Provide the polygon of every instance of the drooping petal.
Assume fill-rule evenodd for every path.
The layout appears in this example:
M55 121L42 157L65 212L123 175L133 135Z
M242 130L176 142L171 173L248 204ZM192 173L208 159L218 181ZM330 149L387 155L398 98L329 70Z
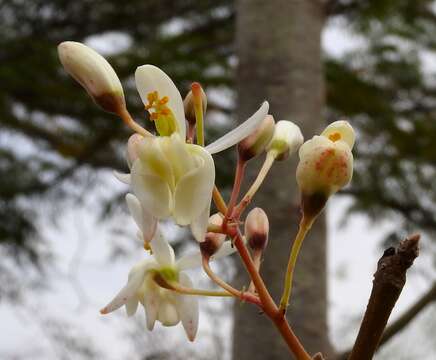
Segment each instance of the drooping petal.
M179 271L201 267L202 261L202 257L200 252L194 252L196 253L191 253L184 256L179 259L176 264L176 267ZM236 252L236 248L232 245L231 241L225 241L221 247L210 259L212 261L228 256Z
M143 240L147 242L151 241L156 231L157 225L157 219L154 217L142 207L140 202L137 197L130 193L126 195L126 201L131 215L142 233Z
M190 341L194 341L198 329L199 317L199 311L198 300L197 296L187 295L177 295L177 308L179 316L188 338ZM192 282L186 273L179 273L179 281L183 286L191 288L193 287Z
M128 185L130 185L131 181L131 175L129 174L120 173L120 172L114 170L113 173L113 174L119 181Z
M205 235L207 231L208 221L209 223L210 207L210 201L209 203L200 215L191 222L191 230L192 234L197 241L199 242L203 242L205 238Z
M150 245L152 249L154 257L160 266L166 267L170 267L174 266L175 260L174 250L158 229L155 234L154 238L151 240Z
M179 314L177 310L176 304L166 299L161 297L158 312L157 319L161 322L163 326L174 326L178 324L180 320Z
M211 201L215 178L215 169L213 160L210 154L203 148L197 145L190 145L188 147L193 155L197 155L198 159L202 160L196 168L181 178L177 184L174 196L174 209L173 214L176 221L179 225L188 225L195 219L199 217Z
M161 98L167 96L169 100L168 105L177 121L179 133L183 140L186 138L186 128L183 101L180 93L173 82L167 74L157 67L149 64L137 67L135 74L135 78L137 89L144 104L148 103L147 95L156 90Z
M127 301L125 305L126 309L126 312L129 317L133 316L136 312L138 305L139 302L137 298L135 297Z
M240 125L234 129L229 132L225 135L214 142L205 147L210 154L214 154L226 149L236 144L251 134L261 123L268 113L269 105L266 100L257 111L248 119Z
M144 294L143 302L146 318L146 324L149 331L153 330L155 322L157 318L160 303L159 302L159 290L154 286L149 286Z
M149 172L142 162L138 159L134 164L132 168L132 185L133 191L139 200L143 208L150 212L156 218L161 219L170 216L173 206L173 200L171 191L167 183L157 176Z
M131 272L129 274L129 278L127 283L118 293L111 302L107 305L100 311L102 314L106 314L116 310L127 303L131 299L136 295L136 293L142 284L146 273L151 267L156 266L155 261L143 261L132 268Z

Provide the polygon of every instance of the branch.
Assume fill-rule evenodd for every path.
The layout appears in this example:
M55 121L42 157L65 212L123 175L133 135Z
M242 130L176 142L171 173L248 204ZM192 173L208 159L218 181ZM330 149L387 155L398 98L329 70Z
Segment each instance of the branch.
M378 262L377 270L374 275L373 286L365 314L354 346L348 359L351 360L371 360L379 344L388 319L397 300L406 282L406 271L412 265L414 260L418 255L418 247L420 235L416 234L409 237L402 241L397 249L393 248L388 248Z

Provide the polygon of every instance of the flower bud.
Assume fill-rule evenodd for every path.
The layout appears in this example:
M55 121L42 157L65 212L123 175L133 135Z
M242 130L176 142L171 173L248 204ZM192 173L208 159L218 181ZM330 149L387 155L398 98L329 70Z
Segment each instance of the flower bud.
M205 240L200 243L200 249L202 253L205 257L209 258L215 254L221 247L225 240L226 236L227 235L219 233L211 232L207 232L205 236ZM209 224L215 225L217 226L221 226L223 222L223 218L220 214L216 213L209 218Z
M196 124L195 110L194 97L192 90L191 89L183 101L184 105L185 116L188 123L192 126ZM203 115L204 114L205 114L207 106L207 97L202 87L200 86L199 86L202 102Z
M299 151L300 161L297 168L297 183L302 193L303 211L305 215L313 216L320 212L324 206L329 196L335 193L349 183L352 177L353 169L353 156L351 151L354 144L354 131L347 121L338 121L327 127L320 136L315 136L303 144Z
M268 242L269 226L269 221L267 216L265 212L260 208L256 207L249 212L245 221L245 235L248 243L251 249L263 251L266 247Z
M285 160L291 155L300 147L304 140L300 128L291 121L281 120L276 123L273 136L270 142L266 148L267 152L273 152L275 156L276 160Z
M270 142L274 133L275 124L273 116L267 115L255 131L245 138L239 143L237 147L240 159L247 161L262 153Z
M114 70L105 58L89 47L79 42L67 41L58 45L58 54L61 62L66 71L77 81L82 85L94 101L98 105L108 112L118 113L125 105L124 93L119 79Z
M131 168L134 162L139 156L139 146L140 142L145 138L143 136L137 133L135 133L129 137L127 144L127 153L126 155L127 161L129 168Z

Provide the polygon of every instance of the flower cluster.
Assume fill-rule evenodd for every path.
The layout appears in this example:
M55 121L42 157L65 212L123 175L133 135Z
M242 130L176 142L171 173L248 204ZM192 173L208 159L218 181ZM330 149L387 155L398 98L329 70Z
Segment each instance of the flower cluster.
M135 133L127 141L126 161L130 170L128 174L114 173L119 180L131 187L126 199L130 213L137 225L139 237L151 254L131 269L127 283L109 304L100 311L105 314L124 306L129 316L135 313L140 302L144 306L148 330L152 330L157 319L163 326L172 326L181 322L189 339L194 340L198 326L198 296L229 296L258 305L272 320L284 315L289 300L293 271L302 240L329 197L343 187L351 180L353 163L352 148L354 144L354 131L346 121L338 121L328 126L322 134L304 143L303 136L298 126L287 120L275 121L269 110L268 102L264 102L256 112L243 123L219 139L205 146L204 135L204 117L207 105L207 97L200 84L194 83L184 100L170 77L154 65L139 66L135 73L136 87L155 129L155 135L133 120L127 109L121 83L113 69L103 57L87 46L74 42L63 42L58 47L59 56L65 68L86 90L96 103L104 109L119 116ZM291 252L280 308L276 306L261 279L259 272L263 256L269 242L269 222L265 210L253 208L245 219L245 237L241 232L242 215L252 200L275 161L285 160L299 150L300 161L297 168L297 181L302 194L302 222ZM208 264L211 260L229 255L235 251L239 252L252 281L246 292L235 289L214 273ZM237 144L238 158L234 184L230 199L226 204L215 184L215 165L212 155ZM161 220L171 220L179 226L189 226L192 234L199 244L199 251L176 260L174 251L160 230ZM266 154L263 166L246 194L238 201L246 163L262 154ZM225 291L196 289L185 270L201 266L213 281ZM218 212L210 217L212 198Z

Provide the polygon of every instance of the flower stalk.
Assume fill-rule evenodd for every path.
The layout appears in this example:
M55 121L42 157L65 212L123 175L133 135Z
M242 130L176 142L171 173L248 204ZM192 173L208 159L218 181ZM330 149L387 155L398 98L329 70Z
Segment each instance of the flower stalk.
M282 296L280 302L280 311L285 313L288 305L291 294L293 278L294 271L299 253L303 242L315 219L316 218L312 218L308 219L303 216L300 222L298 232L294 240L291 250L288 262L286 274L284 282L284 288Z

